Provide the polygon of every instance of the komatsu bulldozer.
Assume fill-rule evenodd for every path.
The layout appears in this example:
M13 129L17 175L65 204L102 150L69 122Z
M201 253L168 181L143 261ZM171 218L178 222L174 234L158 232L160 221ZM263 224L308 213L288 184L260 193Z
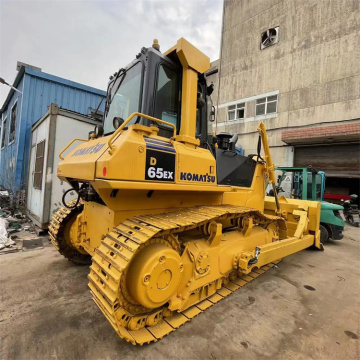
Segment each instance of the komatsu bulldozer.
M142 48L134 61L114 74L108 84L103 125L98 125L88 139L75 139L61 151L57 177L71 185L71 190L78 194L77 200L66 203L66 192L63 198L64 206L54 214L49 230L51 240L56 249L69 260L77 264L90 264L89 285L94 301L121 338L134 344L144 344L159 340L211 306L272 268L283 257L312 246L321 249L319 225L321 203L276 197L274 169L264 124L259 125L258 154L246 156L238 155L235 150L236 136L226 133L210 135L208 120L213 117L210 96L214 86L206 83L206 72L210 67L209 58L182 37L174 46L162 54L156 40L151 48ZM265 186L268 180L274 187L275 197L265 197ZM80 141L77 147L69 148L75 141Z

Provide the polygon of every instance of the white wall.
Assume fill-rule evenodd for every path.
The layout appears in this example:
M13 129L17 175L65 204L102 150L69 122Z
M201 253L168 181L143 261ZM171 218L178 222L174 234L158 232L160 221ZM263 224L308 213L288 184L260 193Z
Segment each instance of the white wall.
M55 142L53 169L47 169L47 180L52 182L51 200L49 217L51 218L53 214L62 206L61 200L64 192L71 187L67 183L60 180L57 176L57 166L60 161L59 154L64 147L74 138L79 138L88 139L88 133L94 129L94 125L87 123L61 115L57 115ZM77 198L75 191L74 194L69 193L66 197L67 202ZM65 155L79 145L79 142L75 142L66 152Z
M359 45L360 11L359 0L320 1L316 0L225 0L224 6L222 39L219 106L217 115L217 132L226 131L242 135L239 141L247 153L253 151L252 135L260 121L264 122L267 129L279 129L268 133L274 163L292 165L289 150L281 139L281 132L289 128L307 126L338 125L342 122L360 118L360 58ZM277 113L265 118L255 115L255 101L247 100L244 120L237 122L227 120L227 103L242 103L246 99L257 97L273 91L279 91ZM279 26L279 43L260 51L261 34L268 29ZM252 142L245 143L248 136Z

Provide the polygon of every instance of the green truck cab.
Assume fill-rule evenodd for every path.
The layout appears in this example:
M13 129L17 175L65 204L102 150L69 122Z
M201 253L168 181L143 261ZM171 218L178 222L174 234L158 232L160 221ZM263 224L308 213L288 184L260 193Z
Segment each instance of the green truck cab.
M330 239L335 240L340 240L343 238L344 222L340 214L340 210L343 210L343 207L339 205L333 204L323 200L325 185L325 173L322 171L318 171L310 166L308 167L276 167L276 171L282 171L278 178L278 192L279 196L283 195L288 198L294 198L306 200L321 201L321 207L320 225L321 235L321 242L324 243ZM307 181L302 180L307 178Z

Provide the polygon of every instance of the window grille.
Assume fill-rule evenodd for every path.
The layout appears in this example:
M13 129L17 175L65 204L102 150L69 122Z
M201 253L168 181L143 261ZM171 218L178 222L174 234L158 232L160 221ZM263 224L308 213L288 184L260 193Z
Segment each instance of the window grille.
M6 139L6 135L7 125L6 127L7 123L7 119L5 119L3 123L3 130L1 144L1 148L4 148Z
M45 145L45 139L37 144L36 153L35 167L34 176L33 187L36 189L42 190L43 174L44 157Z
M16 124L17 112L17 103L12 107L11 114L10 132L9 137L9 143L11 143L14 141L15 137Z

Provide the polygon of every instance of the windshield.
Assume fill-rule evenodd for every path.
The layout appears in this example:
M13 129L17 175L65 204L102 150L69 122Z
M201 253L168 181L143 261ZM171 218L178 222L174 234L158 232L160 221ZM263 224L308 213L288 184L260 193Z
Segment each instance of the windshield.
M133 113L139 111L141 91L141 82L142 64L138 62L117 79L111 90L110 105L108 113L106 115L104 123L104 130L105 134L115 131L113 124L114 117L120 117L125 120ZM134 117L128 125L130 125L136 121L136 117Z

